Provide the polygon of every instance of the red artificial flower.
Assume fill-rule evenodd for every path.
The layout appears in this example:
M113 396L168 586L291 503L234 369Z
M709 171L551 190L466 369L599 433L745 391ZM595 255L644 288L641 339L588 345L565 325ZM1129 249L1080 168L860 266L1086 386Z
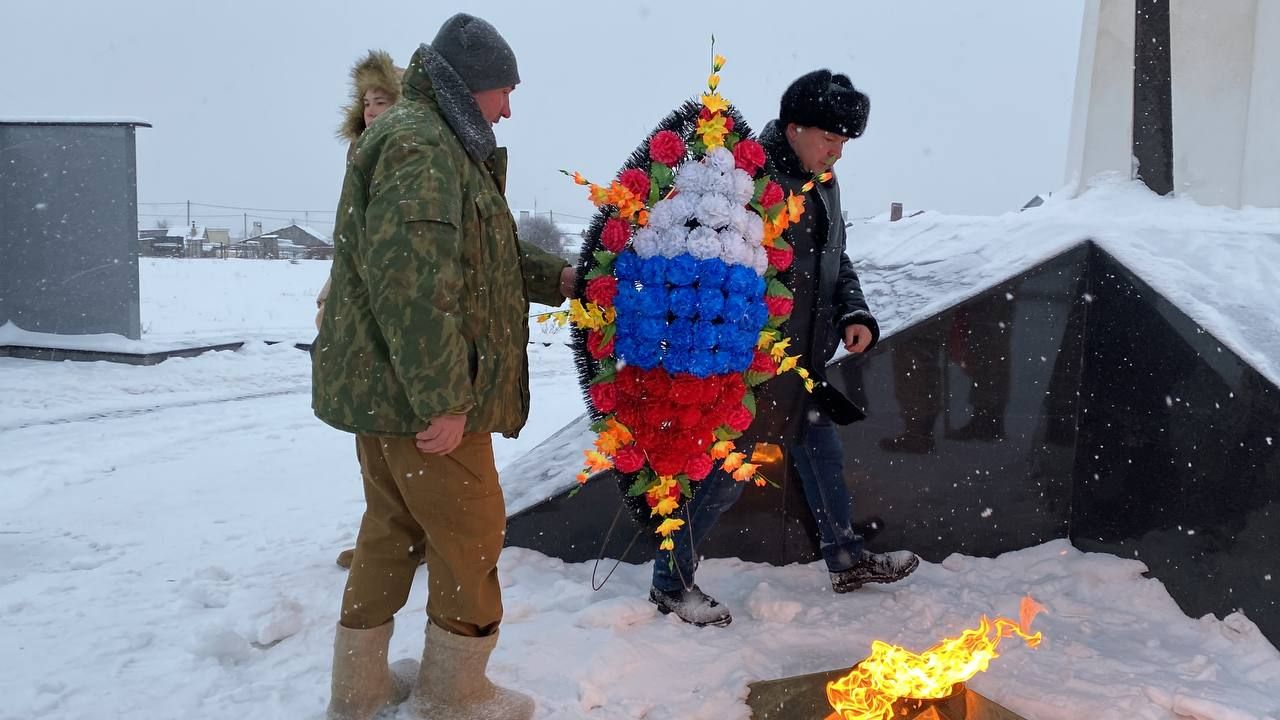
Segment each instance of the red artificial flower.
M592 357L598 360L612 355L614 350L614 338L611 337L606 344L603 340L603 333L599 331L592 331L588 333L587 342L588 350Z
M596 410L602 413L608 413L613 411L617 406L618 398L617 387L613 382L603 383L592 384L589 389L589 393L592 403Z
M772 247L766 247L769 264L779 271L785 271L790 267L794 259L794 250L790 246L781 249Z
M622 173L619 178L619 182L633 193L642 202L646 202L650 192L650 180L649 176L645 171L638 169L628 169Z
M771 296L766 296L765 301L770 317L781 317L790 315L794 305L794 300L786 298Z
M679 412L678 418L678 425L684 429L688 430L692 430L699 427L704 421L705 414L704 409L696 405L692 405L686 407Z
M754 372L766 373L773 374L777 369L777 365L768 353L761 351L756 351L752 362L749 369Z
M645 463L645 457L643 452L637 445L633 444L622 448L618 451L614 459L614 466L619 472L626 473L635 473L642 469Z
M664 476L676 475L684 470L686 455L667 447L656 450L650 454L650 465L657 474Z
M610 252L619 253L624 249L631 235L631 227L628 222L619 218L612 218L607 220L601 232L601 245Z
M713 377L702 383L701 386L698 399L701 404L708 407L714 406L719 399L723 391L724 383L719 380L719 378Z
M734 119L726 114L724 117L725 119L725 128L727 132L732 132L735 125Z
M785 197L782 189L779 184L773 181L769 181L766 185L763 191L760 202L763 207L770 208L784 201Z
M641 393L641 371L634 366L626 365L617 371L616 381L619 387L619 392L624 395L631 397L638 397Z
M748 428L753 420L753 417L748 409L742 405L738 405L730 414L728 418L727 423L732 430L739 432L743 432Z
M765 163L766 159L764 150L759 143L753 140L742 140L734 146L733 151L736 167L753 176Z
M596 278L588 282L585 293L589 301L603 308L611 307L618 290L618 286L616 278L610 274Z
M705 106L700 109L699 115L699 119L704 120L710 120L713 114Z
M741 401L745 394L746 390L746 384L741 374L736 373L725 377L723 388L723 397L728 399L736 403Z
M673 377L671 382L670 401L687 405L695 405L701 402L703 381L696 377L689 375L678 375Z
M699 454L690 458L685 467L685 473L692 481L699 481L706 478L710 473L713 468L713 462L709 456L705 454Z
M655 162L670 166L674 165L682 159L686 152L686 147L682 138L675 132L668 130L663 130L655 135L651 140L649 146L649 152L651 159Z
M669 397L671 386L671 382L670 378L665 371L658 369L645 374L643 382L644 392L644 398L651 400L663 400Z

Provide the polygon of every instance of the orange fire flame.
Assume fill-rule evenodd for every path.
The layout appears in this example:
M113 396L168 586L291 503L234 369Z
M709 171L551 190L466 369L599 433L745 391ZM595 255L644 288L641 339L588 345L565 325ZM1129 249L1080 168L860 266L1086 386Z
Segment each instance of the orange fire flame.
M951 695L957 685L986 670L990 661L998 656L996 650L1003 638L1018 635L1031 647L1036 647L1042 639L1042 633L1029 634L1032 619L1045 608L1028 596L1021 600L1019 623L1006 618L998 618L993 622L983 615L978 628L964 631L959 637L946 639L920 654L879 641L873 641L871 655L845 676L827 685L827 697L835 711L826 720L890 720L894 715L893 704L900 699L941 699Z

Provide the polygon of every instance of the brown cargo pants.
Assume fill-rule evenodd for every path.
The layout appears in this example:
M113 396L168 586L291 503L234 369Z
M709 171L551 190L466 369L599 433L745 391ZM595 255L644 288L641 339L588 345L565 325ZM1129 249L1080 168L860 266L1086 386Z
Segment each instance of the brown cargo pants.
M424 455L417 450L413 437L388 437L357 435L356 443L364 484L366 505L343 598L340 624L353 629L371 629L386 623L406 602L419 560L409 550L420 546L425 552L429 586L427 616L432 623L457 635L476 637L492 634L503 618L497 563L504 539L506 514L493 454L491 435L467 433L456 450L448 455Z

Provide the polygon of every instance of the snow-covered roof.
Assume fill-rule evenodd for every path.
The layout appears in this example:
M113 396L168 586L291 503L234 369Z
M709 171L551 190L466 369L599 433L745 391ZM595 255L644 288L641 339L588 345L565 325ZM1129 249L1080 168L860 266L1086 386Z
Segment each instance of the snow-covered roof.
M65 116L39 116L37 117L0 117L0 124L27 125L129 125L145 127L152 127L148 121L134 117L87 117Z
M1188 199L1159 197L1135 181L1102 177L1077 198L1054 195L1040 207L993 217L949 216L931 212L891 223L882 217L850 226L848 251L859 270L868 301L887 334L957 303L1089 239L1093 240L1268 378L1280 385L1280 314L1275 313L1280 288L1280 209L1233 209L1201 206Z

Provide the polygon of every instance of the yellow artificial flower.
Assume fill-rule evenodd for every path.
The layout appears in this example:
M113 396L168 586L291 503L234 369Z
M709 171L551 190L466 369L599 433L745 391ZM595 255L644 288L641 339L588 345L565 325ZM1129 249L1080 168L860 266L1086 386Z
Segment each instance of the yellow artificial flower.
M775 340L775 335L770 331L761 331L756 344L756 348L763 351L768 350L770 346Z
M684 520L672 518L667 518L656 528L655 533L665 538L670 536L674 532L680 529L685 524Z
M752 463L743 463L737 470L733 472L733 480L740 482L744 482L752 479L757 473L759 466Z
M589 477L586 472L579 472L575 478L579 484L585 484Z
M791 342L790 338L786 338L774 344L770 352L771 357L776 361L781 361L786 355L786 351L789 347Z
M807 193L811 191L814 187L814 181L808 181L801 186L802 193Z
M808 370L801 366L800 366L796 368L796 373L803 379L809 379L810 375Z
M762 475L756 475L754 479L755 485L759 487L764 487L767 483L767 479Z
M812 393L814 389L815 385L814 380L805 378L804 383L805 388L808 393Z
M652 508L651 515L659 515L664 517L670 515L678 506L680 502L676 499L668 496L659 501L656 506Z
M728 440L724 440L718 442L713 445L710 451L710 457L714 460L722 460L728 457L735 449L735 442Z
M708 87L714 92L718 88L719 80L720 80L719 75L713 72L708 78Z
M723 115L715 115L710 120L698 120L696 132L705 146L709 149L722 146L728 133Z
M791 194L787 200L786 214L790 224L791 223L797 222L804 213L805 205L805 199L803 195L799 195Z
M578 172L575 171L573 174L573 179L575 184L584 186L591 184L588 180Z
M674 543L672 539L668 538L662 540L659 547L660 550L665 550L669 551L674 550Z
M713 58L713 70L718 72L724 67L727 62L726 58L722 55L716 54Z
M590 450L584 452L587 462L587 469L593 472L600 472L608 469L612 467L612 461L602 453L594 450Z
M800 356L787 356L782 360L776 373L779 375L783 374L796 368Z
M710 113L714 114L721 113L729 107L728 103L719 93L713 92L714 93L704 94L701 97L702 104Z
M603 312L600 307L592 303L583 304L580 299L574 298L570 303L569 317L573 324L579 327L590 330L598 330L610 323L609 316L616 317L616 311L612 307Z
M722 465L723 471L731 473L740 468L746 460L746 454L739 452L731 452L725 459Z
M818 176L818 180L823 183L829 182L833 176L833 173L830 171L826 171Z

